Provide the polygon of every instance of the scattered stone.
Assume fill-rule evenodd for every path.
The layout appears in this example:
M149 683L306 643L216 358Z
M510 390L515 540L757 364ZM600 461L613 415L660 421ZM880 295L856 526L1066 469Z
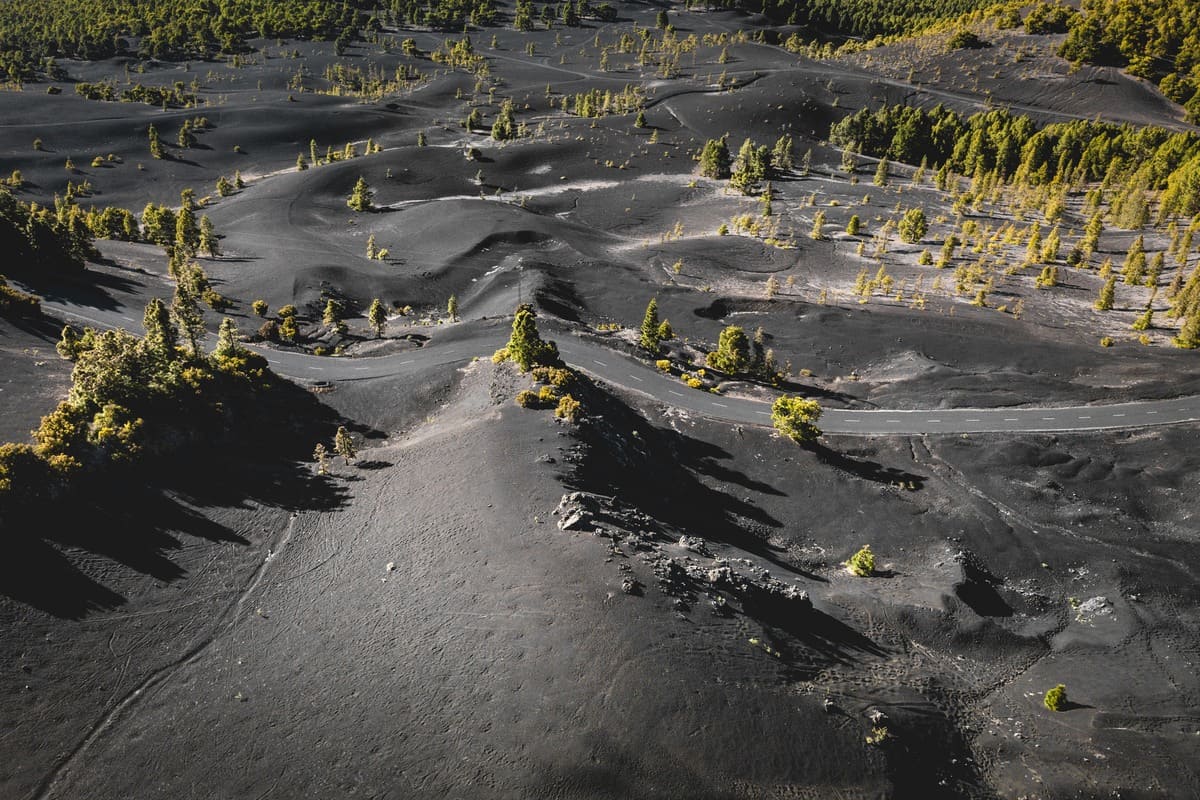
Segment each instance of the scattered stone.
M1080 603L1076 609L1076 618L1080 621L1090 621L1097 617L1114 615L1115 610L1113 604L1104 596L1096 596Z
M395 570L395 566L394 562L388 562L385 566L385 570L390 573Z
M621 582L621 589L624 594L631 595L641 595L641 585L635 578L626 576Z
M687 550L706 557L711 557L711 553L704 539L697 537L684 535L678 540L678 545Z

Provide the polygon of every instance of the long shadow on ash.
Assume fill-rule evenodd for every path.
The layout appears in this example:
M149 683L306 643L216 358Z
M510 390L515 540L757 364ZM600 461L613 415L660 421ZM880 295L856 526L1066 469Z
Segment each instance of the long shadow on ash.
M94 611L115 609L127 600L86 573L72 562L113 562L164 583L187 578L187 573L173 558L174 553L196 539L247 546L252 543L200 509L263 506L292 511L332 511L344 505L348 495L345 484L315 474L309 462L312 444L331 440L337 424L345 422L309 392L280 380L261 410L224 435L198 435L193 444L130 469L111 469L78 482L56 502L43 502L6 515L0 533L9 544L11 556L0 560L0 594L60 618L79 619ZM72 550L85 556L75 559L69 557Z
M909 486L915 490L924 488L925 476L882 465L867 459L856 458L833 450L819 443L812 443L805 446L823 463L868 481L892 485L899 483Z
M746 614L762 623L771 632L774 645L783 652L789 670L797 680L810 677L813 671L833 664L852 665L867 657L885 657L889 652L868 637L832 616L814 608L799 614L785 603L772 603L771 598L765 598L765 602L746 602L743 607Z
M673 529L713 541L732 545L754 554L791 573L802 574L795 565L783 561L778 550L766 542L771 530L781 528L782 523L760 508L723 490L705 485L700 475L765 494L782 495L780 491L720 464L733 456L719 447L668 428L657 428L607 393L590 385L586 392L589 421L578 429L588 451L567 480L575 489L614 496Z
M34 292L49 302L67 302L80 306L85 306L110 311L126 306L114 297L114 292L129 295L146 293L146 286L137 280L90 270L85 270L78 275L68 279L46 284L32 281L31 286ZM139 323L135 327L140 333L141 304L134 308Z

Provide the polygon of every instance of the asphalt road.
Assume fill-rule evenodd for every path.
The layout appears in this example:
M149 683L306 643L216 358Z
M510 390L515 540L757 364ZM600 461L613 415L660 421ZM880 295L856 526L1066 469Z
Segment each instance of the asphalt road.
M825 410L818 424L826 434L891 435L1029 432L1078 432L1200 422L1200 396L1167 400L1066 407L981 409L964 408L925 410ZM571 366L608 383L637 391L669 406L728 422L761 425L770 425L770 403L714 394L691 388L642 361L569 334L554 333L562 358ZM457 364L490 355L507 341L507 331L488 331L459 341L432 342L417 350L377 357L322 357L255 346L277 373L293 379L309 382L358 380L406 374L433 366ZM124 308L102 309L62 302L43 302L43 309L85 323L140 332L140 324Z

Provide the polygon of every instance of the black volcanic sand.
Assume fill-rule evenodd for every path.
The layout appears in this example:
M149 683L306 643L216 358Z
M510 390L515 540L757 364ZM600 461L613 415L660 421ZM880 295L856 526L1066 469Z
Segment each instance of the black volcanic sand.
M0 797L813 797L1196 797L1197 691L1196 430L1181 426L1100 435L838 438L804 449L760 431L689 418L617 387L582 387L587 419L576 428L511 403L527 380L487 364L315 388L295 414L350 424L363 451L325 482L272 449L183 459L163 486L126 486L127 508L58 509L52 521L3 531L12 548L0 569L5 680L0 686ZM128 64L132 81L198 83L205 107L185 110L89 101L35 84L0 96L0 174L23 171L22 199L48 203L72 181L93 184L84 205L174 204L185 187L204 197L224 255L201 261L244 331L258 328L251 301L298 305L306 333L315 332L327 297L346 301L353 353L367 355L468 334L472 326L433 327L453 293L466 320L509 315L518 298L536 301L548 329L581 331L604 322L635 328L652 295L687 346L709 347L726 324L763 328L774 353L830 404L907 408L1063 404L1197 393L1196 355L1170 348L1171 327L1154 328L1147 348L1129 330L1147 291L1119 285L1115 312L1091 311L1101 281L1094 270L1063 270L1062 286L1039 292L1031 269L1001 279L984 310L951 293L952 273L916 264L954 224L947 202L897 164L889 188L872 186L869 158L853 183L822 139L842 113L886 100L977 110L990 93L1047 122L1111 110L1116 119L1176 125L1176 110L1140 83L1107 70L1070 74L1049 54L1057 39L1004 34L969 76L964 54L896 46L820 63L762 44L701 45L670 81L615 51L605 74L593 38L652 24L657 7L623 4L620 25L519 33L472 34L531 136L503 146L458 124L470 111L474 77L359 42L340 60L329 43L266 42L250 63ZM694 152L711 136L770 142L787 131L812 155L813 173L775 182L774 218L791 248L716 228L761 206L695 174ZM5 439L21 441L66 390L69 368L52 351L60 319L0 324L0 421ZM31 289L139 329L143 302L172 293L162 250L152 245L104 242L82 285L31 277ZM902 207L925 205L932 230L920 245L890 244L883 262L907 299L850 297L856 276L881 264L854 251ZM316 93L328 64L417 66L429 81L373 102ZM815 610L758 602L672 569L713 569L715 555L761 585L770 577L809 592ZM556 108L566 92L644 85L648 128L634 128L632 115L580 121ZM559 498L574 490L610 498L603 536L557 529ZM383 152L298 172L296 155L371 137ZM738 30L751 18L671 12L681 36ZM394 321L384 342L368 341L364 312L373 297L413 314ZM124 60L64 64L74 80L126 79ZM879 555L877 576L855 579L840 564L865 542ZM214 126L188 151L172 146L182 121L202 115ZM373 187L376 211L356 215L344 203L359 175ZM1057 715L1041 707L1042 693L1065 682L1072 705ZM1099 249L1119 261L1133 233L1108 230ZM172 157L150 159L145 128L159 128ZM214 182L238 170L247 188L218 199ZM1063 231L1082 228L1081 198L1071 198ZM828 215L823 242L807 236L818 207ZM980 225L1009 222L1008 210L983 208ZM840 233L853 213L868 226L861 238ZM445 37L408 31L425 53ZM366 259L369 235L389 257ZM889 730L880 745L865 742L875 725ZM926 309L910 307L920 278ZM289 85L303 66L306 92Z

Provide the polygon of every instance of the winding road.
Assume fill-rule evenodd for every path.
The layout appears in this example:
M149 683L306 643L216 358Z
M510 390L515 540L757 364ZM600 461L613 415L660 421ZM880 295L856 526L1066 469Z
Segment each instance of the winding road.
M970 408L924 410L869 410L825 409L819 424L825 433L844 435L901 435L993 433L1081 432L1200 422L1200 395L1175 399L1066 407ZM730 423L770 425L770 403L691 389L676 378L662 373L643 361L560 330L546 335L555 340L565 363L607 383L642 393L665 405ZM415 350L375 357L324 357L254 346L276 372L291 379L313 383L368 379L416 373L429 367L460 364L477 357L487 357L507 341L508 330L495 329L444 342L433 341ZM108 310L57 300L43 302L43 308L66 319L92 325L138 331L140 326L124 307Z

